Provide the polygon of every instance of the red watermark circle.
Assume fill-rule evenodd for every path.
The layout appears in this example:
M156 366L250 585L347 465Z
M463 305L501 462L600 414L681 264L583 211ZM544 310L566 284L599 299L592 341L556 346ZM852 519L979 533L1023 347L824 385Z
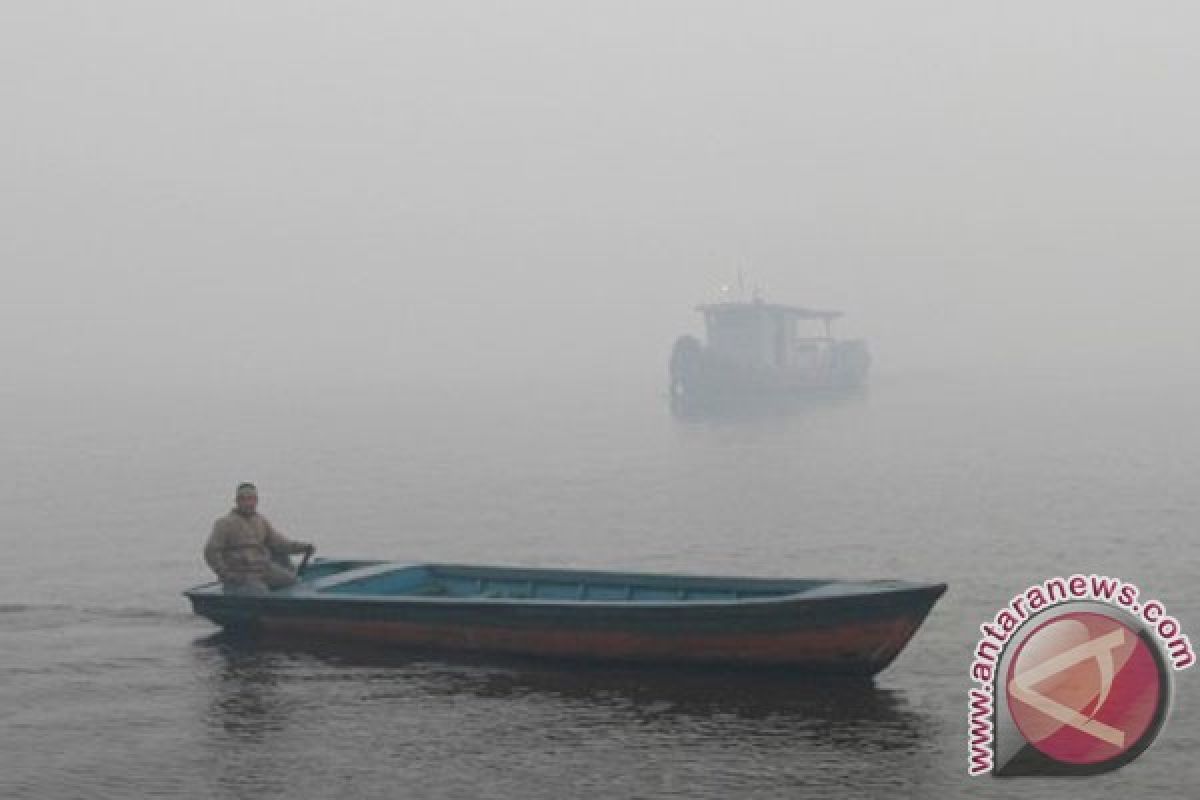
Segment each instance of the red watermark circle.
M1009 666L1005 686L1011 718L1026 741L1047 756L1064 764L1093 765L1118 759L1137 748L1143 749L1157 732L1167 694L1159 661L1151 646L1137 632L1119 619L1090 610L1061 614L1037 627L1022 641Z

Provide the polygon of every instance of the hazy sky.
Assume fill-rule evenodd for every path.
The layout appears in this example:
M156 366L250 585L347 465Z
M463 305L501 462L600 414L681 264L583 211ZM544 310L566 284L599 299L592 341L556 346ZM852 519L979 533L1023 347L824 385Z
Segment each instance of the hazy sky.
M0 352L13 385L42 381L191 384L323 377L521 375L567 368L659 375L674 335L700 327L691 309L743 269L773 300L847 309L845 332L869 337L880 369L1153 365L1189 371L1200 341L1200 102L1200 11L1191 3L737 2L162 2L11 2L0 16L0 270Z

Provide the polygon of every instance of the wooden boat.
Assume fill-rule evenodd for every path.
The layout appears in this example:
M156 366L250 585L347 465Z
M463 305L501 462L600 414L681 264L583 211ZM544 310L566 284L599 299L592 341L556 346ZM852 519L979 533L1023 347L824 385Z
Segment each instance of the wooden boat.
M225 592L216 582L185 591L197 613L226 628L294 634L309 638L337 638L403 645L562 658L786 668L865 675L874 674L886 667L908 642L947 586L897 581L859 582L725 577L319 559L302 572L301 582L284 589L250 594Z

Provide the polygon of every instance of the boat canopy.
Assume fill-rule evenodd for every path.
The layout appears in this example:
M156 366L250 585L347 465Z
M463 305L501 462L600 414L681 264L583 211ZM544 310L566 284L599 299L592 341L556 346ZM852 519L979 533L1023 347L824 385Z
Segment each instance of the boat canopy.
M751 302L724 302L698 305L695 309L707 316L714 315L720 316L733 315L764 314L776 315L805 320L818 320L828 323L843 316L843 312L834 310L819 310L782 304L755 301Z

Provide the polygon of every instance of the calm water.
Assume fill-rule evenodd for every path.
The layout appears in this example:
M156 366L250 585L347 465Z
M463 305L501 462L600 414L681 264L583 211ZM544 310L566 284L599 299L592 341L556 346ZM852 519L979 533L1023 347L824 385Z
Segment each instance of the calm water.
M1061 797L1068 787L1047 781L1003 782L965 779L965 674L978 625L1014 592L1048 575L1081 570L1120 576L1159 596L1199 641L1200 428L1194 420L1200 388L1128 376L986 378L932 374L880 376L867 397L776 414L681 422L667 414L658 386L549 384L521 388L328 390L300 387L252 398L200 397L167 390L0 397L4 463L0 515L0 797L508 798L619 797ZM870 686L558 666L231 641L191 615L179 591L207 579L198 549L237 480L258 480L265 513L283 530L338 555L772 575L936 579L952 586L908 650ZM1191 672L1180 674L1173 716L1152 751L1118 773L1087 781L1090 797L1178 795L1200 782L1200 709Z

